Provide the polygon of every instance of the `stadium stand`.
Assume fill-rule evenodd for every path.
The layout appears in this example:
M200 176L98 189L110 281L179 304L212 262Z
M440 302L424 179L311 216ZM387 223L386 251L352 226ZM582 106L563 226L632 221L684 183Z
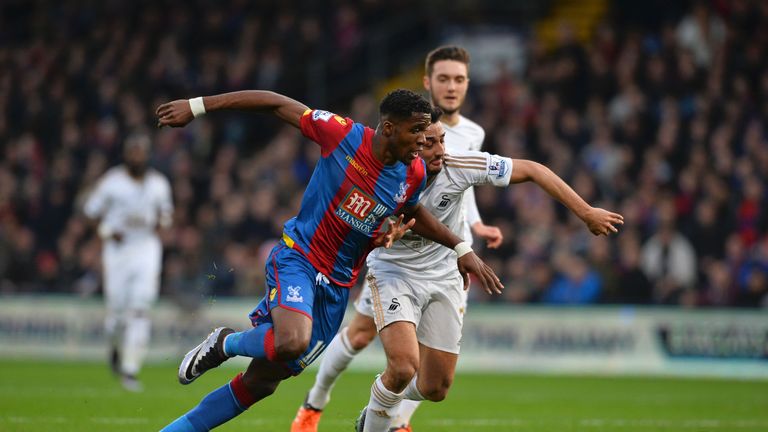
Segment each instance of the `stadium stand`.
M585 43L578 43L569 24L562 23L551 49L529 39L525 74L502 73L490 84L474 85L464 114L486 128L485 150L546 163L592 203L618 210L626 217L623 231L616 239L594 238L538 189L523 185L503 190L479 188L476 197L485 222L501 226L508 241L499 249L481 251L508 287L500 301L519 303L608 303L768 307L768 142L768 3L753 0L683 3L654 16L662 2L616 2ZM97 177L118 160L122 138L135 129L152 127L152 111L162 100L247 88L274 89L363 120L375 118L369 69L377 23L403 22L402 31L387 47L379 75L397 74L400 52L411 64L441 40L430 10L409 11L415 18L380 1L340 3L336 9L273 7L267 15L248 2L233 0L216 3L170 1L135 4L10 1L0 8L0 294L52 292L88 295L98 290L99 243L78 211ZM295 133L259 116L209 116L182 130L156 130L152 165L171 178L176 208L174 229L165 238L164 294L191 308L211 295L261 295L263 258L287 217L294 213L319 151ZM475 289L472 301L493 301Z

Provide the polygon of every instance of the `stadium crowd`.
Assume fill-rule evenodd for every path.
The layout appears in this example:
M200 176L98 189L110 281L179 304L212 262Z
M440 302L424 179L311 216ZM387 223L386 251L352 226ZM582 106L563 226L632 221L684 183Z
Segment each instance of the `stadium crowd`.
M507 285L502 298L493 300L478 290L471 291L473 301L563 304L617 303L704 306L768 307L768 66L768 4L759 1L735 0L731 2L693 3L677 17L652 25L626 25L613 15L600 24L588 44L578 44L566 23L553 50L530 37L524 76L501 71L494 83L472 86L463 113L486 128L485 151L543 162L593 204L621 212L626 220L619 236L597 238L535 186L521 185L505 189L477 188L477 201L485 223L501 226L506 242L496 251L474 244ZM99 242L79 210L97 178L120 159L121 140L132 130L152 127L152 111L161 101L246 88L274 89L307 101L309 60L321 50L334 53L335 77L343 79L360 65L359 41L368 26L388 10L375 1L337 7L334 14L299 15L283 8L262 16L242 1L230 0L201 16L181 7L168 18L158 7L130 8L111 2L82 9L64 4L46 9L7 6L0 28L0 294L47 292L91 294L99 290ZM286 219L295 212L319 151L295 132L259 115L206 116L183 130L155 130L152 165L170 177L176 210L173 230L163 234L166 248L162 291L190 308L219 295L262 295L263 261ZM366 92L341 105L327 107L369 124L376 116L376 100Z

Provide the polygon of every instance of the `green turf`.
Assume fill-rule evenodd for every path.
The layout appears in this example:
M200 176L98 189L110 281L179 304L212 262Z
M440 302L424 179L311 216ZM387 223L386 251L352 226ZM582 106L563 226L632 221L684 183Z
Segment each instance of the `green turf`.
M445 402L424 404L413 419L417 431L596 431L768 431L768 382L624 377L617 378L515 375L465 375L457 376L453 390ZM146 367L141 377L146 386L145 393L133 394L123 391L101 364L62 364L14 361L1 361L0 366L0 431L146 431L157 430L196 404L202 396L234 375L236 369L228 368L211 371L192 385L184 387L177 384L173 365ZM288 431L290 422L315 374L310 373L285 382L274 395L218 430L227 431ZM372 373L348 373L341 378L321 424L320 431L352 431L352 423L359 410L367 402Z

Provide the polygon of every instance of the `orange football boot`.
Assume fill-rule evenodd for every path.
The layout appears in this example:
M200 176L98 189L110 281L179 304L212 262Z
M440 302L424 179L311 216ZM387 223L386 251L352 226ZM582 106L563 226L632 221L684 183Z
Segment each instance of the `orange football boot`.
M299 409L291 425L290 432L317 432L320 419L322 414L322 410L318 410L305 403Z

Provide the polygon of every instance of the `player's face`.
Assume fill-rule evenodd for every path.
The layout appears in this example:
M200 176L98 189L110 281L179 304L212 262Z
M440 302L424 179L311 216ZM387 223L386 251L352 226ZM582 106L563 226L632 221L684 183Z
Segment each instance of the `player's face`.
M432 72L430 77L424 77L424 86L430 93L434 105L438 106L445 114L452 114L459 111L465 99L469 82L467 65L461 62L453 60L441 60L434 63Z
M431 117L429 113L414 113L409 119L394 121L392 124L393 135L391 153L401 162L408 165L419 156L426 141L425 133L431 122Z
M425 162L428 175L436 175L441 171L443 164L443 159L445 151L444 141L445 133L441 122L437 122L430 125L425 134L426 140L421 156Z
M130 146L125 150L124 157L125 163L128 169L133 175L142 175L146 169L148 158L147 150L143 147L139 146Z

